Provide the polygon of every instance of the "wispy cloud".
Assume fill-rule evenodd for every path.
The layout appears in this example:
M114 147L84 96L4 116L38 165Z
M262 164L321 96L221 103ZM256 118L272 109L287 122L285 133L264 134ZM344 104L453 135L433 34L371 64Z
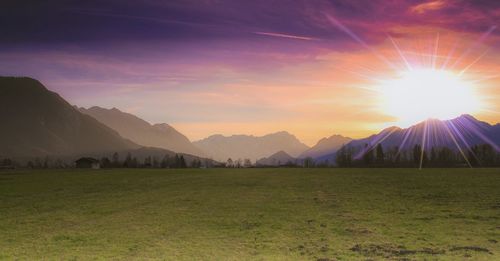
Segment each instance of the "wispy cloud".
M447 3L443 0L435 0L437 1L432 1L416 5L411 8L411 11L415 13L422 14L428 11L432 11L439 10L446 6Z
M318 40L320 39L310 37L293 35L287 34L278 33L266 32L254 32L255 34L267 36L276 37L287 38L291 39L304 40L309 40L307 41L314 40Z

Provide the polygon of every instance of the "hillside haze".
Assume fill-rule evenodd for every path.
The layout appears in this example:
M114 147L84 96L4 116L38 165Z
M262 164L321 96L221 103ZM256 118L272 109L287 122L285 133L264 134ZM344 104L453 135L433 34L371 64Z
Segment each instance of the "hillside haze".
M29 78L0 77L0 116L2 123L0 130L0 155L8 157L26 157L52 155L74 155L99 152L107 152L136 149L140 147L129 140L124 139L115 131L100 123L92 117L82 114L57 94L46 89L39 81Z
M185 153L200 156L204 156L203 152L192 144L186 136L179 132L171 126L165 123L157 124L152 125L146 121L132 114L123 112L115 108L108 109L95 106L88 109L83 108L79 108L80 112L91 116L107 126L115 130L123 137L143 146L156 147L165 149L181 153Z
M301 142L293 135L287 132L283 131L258 137L249 135L235 135L231 136L213 135L205 139L193 142L194 144L216 160L221 161L225 161L229 158L236 159L249 159L253 161L257 160L279 151L283 151L292 156L292 157L296 157L309 148L309 147Z

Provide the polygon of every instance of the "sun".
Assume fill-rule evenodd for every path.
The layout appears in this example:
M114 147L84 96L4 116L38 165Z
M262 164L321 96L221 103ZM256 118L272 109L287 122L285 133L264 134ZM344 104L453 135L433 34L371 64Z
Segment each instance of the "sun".
M456 74L450 71L431 69L415 69L402 72L395 78L382 82L377 89L379 96L380 108L383 113L397 118L397 124L401 127L407 127L411 125L430 118L445 120L454 118L464 114L473 114L481 110L482 105L473 83L463 79L460 74Z

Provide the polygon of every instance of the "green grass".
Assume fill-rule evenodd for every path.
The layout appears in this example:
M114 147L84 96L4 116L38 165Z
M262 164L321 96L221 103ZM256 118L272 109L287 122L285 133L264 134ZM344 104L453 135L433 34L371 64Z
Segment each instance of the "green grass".
M177 260L314 260L322 258L341 260L400 260L500 260L500 169L427 169L422 171L406 169L215 169L186 170L80 170L22 171L0 172L0 259L57 260L108 260L156 259Z

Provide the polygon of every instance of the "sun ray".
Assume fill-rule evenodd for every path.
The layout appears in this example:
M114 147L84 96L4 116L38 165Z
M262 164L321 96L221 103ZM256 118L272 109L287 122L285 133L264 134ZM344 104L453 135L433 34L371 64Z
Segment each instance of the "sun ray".
M423 162L426 145L427 134L428 126L428 121L425 121L424 124L424 128L422 140L421 151L419 167L420 171L421 170L423 166Z
M484 52L477 58L463 69L458 75L460 76L462 75L475 64L485 56L488 52L488 50L487 50Z
M451 67L451 69L455 68L458 64L462 62L462 60L478 47L496 28L496 26L491 26L486 32L482 34L480 38L473 43L455 62Z
M470 162L463 151L461 147L458 143L455 137L450 130L447 124L445 122L445 129L448 133L450 137L456 146L462 156L470 168L472 168L472 166ZM458 131L451 121L448 121L448 122L453 128L457 133L459 133Z
M452 47L449 51L445 60L442 64L441 66L441 70L446 70L446 68L448 64L453 56L458 44L458 41L454 41L454 43Z
M438 33L436 38L434 46L434 50L432 58L432 69L435 69L436 67L436 61L439 45L439 33Z
M398 148L398 152L397 156L401 152L404 147L404 146L411 135L412 131L411 127L410 129L406 129L408 130L404 133L404 135L403 139L399 147Z
M479 130L477 128L473 123L469 121L470 122L465 122L464 125L466 126L465 128L471 131L481 139L485 142L493 147L496 151L500 151L500 146L499 146L494 142L486 136Z
M348 35L354 40L368 50L376 57L393 69L397 71L400 69L391 62L384 56L370 46L356 34L353 32L339 21L332 16L328 14L326 14L326 18L335 26Z
M388 36L388 37L392 43L394 47L397 51L409 71L412 71L413 69L412 67L404 55L399 47L391 36Z
M380 144L390 136L396 131L396 128L393 128L387 132L382 136L379 135L375 137L375 140L370 141L370 142L367 147L363 148L354 158L356 159L360 159L364 154L369 152L373 150L379 144Z

